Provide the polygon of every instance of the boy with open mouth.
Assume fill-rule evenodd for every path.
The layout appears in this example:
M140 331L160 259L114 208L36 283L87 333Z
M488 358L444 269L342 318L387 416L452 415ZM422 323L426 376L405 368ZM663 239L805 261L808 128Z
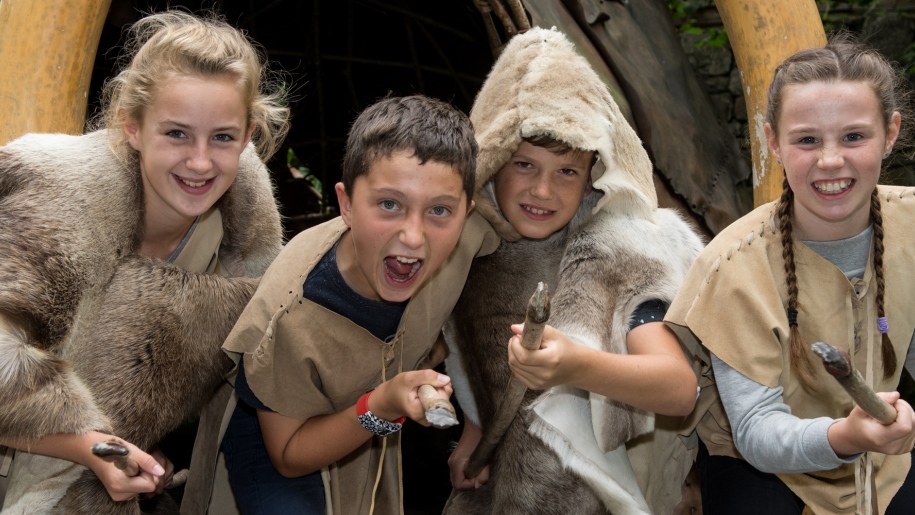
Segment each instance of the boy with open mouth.
M446 396L451 394L450 378L431 370L430 353L460 292L473 256L492 252L499 241L481 218L471 217L477 147L468 117L445 103L421 96L401 98L387 98L366 109L355 121L348 138L342 182L335 186L342 216L294 237L271 266L224 347L239 364L235 386L240 399L222 443L232 485L241 513L402 513L402 485L397 432L407 417L429 426L416 390L427 383Z

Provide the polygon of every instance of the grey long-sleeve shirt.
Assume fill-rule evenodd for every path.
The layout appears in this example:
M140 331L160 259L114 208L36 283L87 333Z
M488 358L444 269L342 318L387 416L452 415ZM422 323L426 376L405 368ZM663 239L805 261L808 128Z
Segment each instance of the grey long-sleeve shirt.
M828 442L827 430L837 420L826 417L811 419L801 419L791 414L790 407L783 402L783 387L770 388L750 379L712 355L712 365L721 399L731 425L735 446L744 458L757 469L770 473L799 473L833 469L843 464L855 461L860 455L843 458L838 457ZM841 269L849 279L863 276L870 250L872 230L869 226L865 231L849 239L827 242L803 242ZM910 343L905 364L910 373L915 373L915 344Z

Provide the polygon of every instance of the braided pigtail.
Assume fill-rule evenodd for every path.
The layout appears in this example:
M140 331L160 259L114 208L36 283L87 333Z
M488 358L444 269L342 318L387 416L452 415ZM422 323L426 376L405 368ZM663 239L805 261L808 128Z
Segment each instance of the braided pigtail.
M883 241L882 213L878 194L876 189L872 192L870 213L873 226L873 263L877 286L876 299L878 321L878 327L882 335L882 342L881 349L883 361L884 377L886 379L894 375L897 365L897 359L888 334L888 324L885 316L884 301L885 286L884 281L883 259L882 255L884 250Z
M781 239L788 294L788 305L787 309L789 328L790 362L805 386L814 389L814 372L806 351L806 346L799 332L797 319L798 311L798 288L795 268L791 218L793 202L793 194L786 177L783 183L783 191L777 206L777 213L781 235Z

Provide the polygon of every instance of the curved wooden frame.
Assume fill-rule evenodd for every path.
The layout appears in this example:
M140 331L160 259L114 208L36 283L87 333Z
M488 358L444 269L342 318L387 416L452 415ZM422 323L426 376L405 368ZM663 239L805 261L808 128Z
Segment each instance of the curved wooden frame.
M72 0L65 2L50 0L0 0L0 77L17 79L0 81L0 145L28 132L61 132L77 134L83 131L92 69L101 31L112 0ZM782 172L770 158L763 133L767 89L775 66L789 55L802 48L825 45L826 37L814 0L715 0L724 24L741 73L747 106L753 161L754 203L758 205L776 199L781 193Z
M91 76L99 41L111 0L69 0L65 2L54 0L0 0L0 78L0 121L0 146L27 132L59 132L77 134L83 133Z
M753 163L754 204L758 206L778 198L782 193L783 171L770 156L763 131L767 102L766 95L775 67L785 59L797 51L805 48L826 46L825 32L814 0L716 0L716 5L723 22L740 71L746 103Z

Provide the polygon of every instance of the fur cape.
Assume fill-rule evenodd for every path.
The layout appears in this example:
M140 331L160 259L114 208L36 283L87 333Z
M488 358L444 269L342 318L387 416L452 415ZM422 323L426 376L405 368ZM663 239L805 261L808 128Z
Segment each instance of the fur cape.
M279 251L283 234L268 172L250 145L242 155L236 180L217 205L222 216L223 237L219 250L219 264L233 279L190 272L136 255L142 237L143 193L138 163L119 161L111 151L106 130L79 136L31 134L0 148L0 248L5 249L0 265L0 436L29 440L55 433L82 433L93 430L113 433L147 450L168 432L199 411L231 365L219 348L256 286L256 281ZM29 513L56 511L66 513L139 513L138 502L113 503L91 471L85 471L56 506L22 506Z
M627 325L635 308L644 301L658 299L669 302L703 244L691 226L673 211L657 208L648 156L601 81L560 32L536 28L509 41L478 97L471 114L479 143L477 207L504 239L494 255L477 259L445 333L452 353L446 362L457 397L468 418L487 429L511 375L506 358L506 344L512 334L508 325L523 321L527 300L539 281L548 282L553 292L551 324L582 345L615 353L626 353ZM447 513L669 513L680 498L680 486L691 464L691 456L672 431L656 432L653 415L565 385L546 391L530 391L492 460L490 482L477 490L456 492L446 509ZM523 239L500 213L490 181L526 137L547 135L581 149L596 151L600 160L592 169L594 192L585 198L576 216L564 229L541 241ZM646 448L633 452L625 444L635 447L639 436L649 440ZM660 462L668 467L669 473L648 472Z

